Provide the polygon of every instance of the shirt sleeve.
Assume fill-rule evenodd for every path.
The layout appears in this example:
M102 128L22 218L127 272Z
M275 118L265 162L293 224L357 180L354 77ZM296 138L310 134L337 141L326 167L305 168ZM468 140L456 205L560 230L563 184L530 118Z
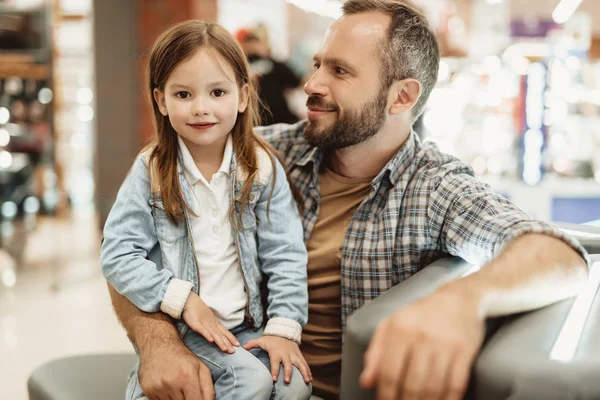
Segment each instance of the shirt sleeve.
M275 161L276 167L271 176L271 180L257 202L255 213L258 223L257 228L258 256L262 270L267 278L268 295L267 300L268 306L266 312L269 321L265 329L265 335L275 335L284 337L299 343L302 329L308 319L307 264L307 252L303 237L302 223L283 168L279 162ZM274 185L270 184L275 179Z
M254 128L254 133L262 138L276 150L280 160L281 160L286 168L293 164L295 159L302 155L306 150L305 140L302 134L307 121L301 121L292 125L283 123L262 127L258 127Z
M149 173L142 157L138 157L125 181L121 187L104 227L100 258L103 273L107 280L115 290L126 297L143 312L150 312L167 311L175 318L183 307L189 291L176 284L171 285L174 277L171 270L164 268L158 268L156 264L150 260L149 255L157 244L158 240L150 204L151 192ZM166 302L162 304L168 291Z
M534 233L547 235L560 239L573 248L590 265L589 255L577 240L550 223L533 219L521 209L500 195L492 191L490 187L467 173L458 171L434 177L434 189L429 197L428 214L431 234L437 237L440 249L445 252L462 258L471 263L481 265L486 263L499 254L506 245L521 235Z

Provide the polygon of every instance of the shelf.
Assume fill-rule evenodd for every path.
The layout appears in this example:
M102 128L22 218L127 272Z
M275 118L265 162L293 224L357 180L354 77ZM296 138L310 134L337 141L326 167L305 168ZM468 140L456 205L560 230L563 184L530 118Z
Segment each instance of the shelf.
M7 78L16 77L24 79L36 79L40 80L45 79L49 79L51 75L50 70L50 66L46 64L22 63L5 63L4 57L0 57L0 79Z

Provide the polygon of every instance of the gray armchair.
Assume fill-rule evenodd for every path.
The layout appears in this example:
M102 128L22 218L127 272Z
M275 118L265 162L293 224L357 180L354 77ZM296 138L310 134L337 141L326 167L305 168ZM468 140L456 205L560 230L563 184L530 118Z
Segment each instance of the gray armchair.
M600 298L594 298L598 284L591 281L594 300L580 340L566 333L564 341L579 341L577 353L570 361L551 360L551 352L567 317L571 310L575 299L568 299L542 309L508 318L495 319L488 321L487 337L482 350L475 364L470 385L466 399L487 400L531 400L600 399L600 344ZM363 367L363 355L378 323L399 308L429 294L444 283L458 278L472 271L472 267L459 258L445 258L435 262L358 310L348 321L345 337L342 370L341 399L346 400L367 400L375 398L373 391L366 391L359 387L358 380ZM590 254L600 281L600 228L573 224L557 224L577 238ZM590 281L595 277L590 272Z

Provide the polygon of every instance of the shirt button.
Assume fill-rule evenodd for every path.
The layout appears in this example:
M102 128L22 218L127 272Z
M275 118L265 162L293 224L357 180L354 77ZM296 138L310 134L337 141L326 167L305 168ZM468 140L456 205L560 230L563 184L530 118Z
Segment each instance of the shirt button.
M212 216L216 218L218 217L218 210L216 209L212 209Z
M215 234L218 234L220 232L220 228L217 226L213 226L213 229L212 229Z

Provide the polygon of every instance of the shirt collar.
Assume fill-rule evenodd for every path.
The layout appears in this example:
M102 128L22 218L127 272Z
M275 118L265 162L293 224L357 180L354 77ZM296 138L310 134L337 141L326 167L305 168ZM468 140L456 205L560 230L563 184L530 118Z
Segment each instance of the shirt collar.
M396 185L400 178L413 164L414 159L417 152L420 147L420 139L413 129L405 142L377 176L372 183L377 185L385 175L389 173L389 179L392 185Z
M199 180L210 181L211 177L203 177L196 164L190 152L182 138L178 134L178 140L184 172L186 172L190 180L190 185L195 185ZM224 173L229 176L231 162L233 155L233 144L231 135L228 135L224 152L222 162L217 173Z

